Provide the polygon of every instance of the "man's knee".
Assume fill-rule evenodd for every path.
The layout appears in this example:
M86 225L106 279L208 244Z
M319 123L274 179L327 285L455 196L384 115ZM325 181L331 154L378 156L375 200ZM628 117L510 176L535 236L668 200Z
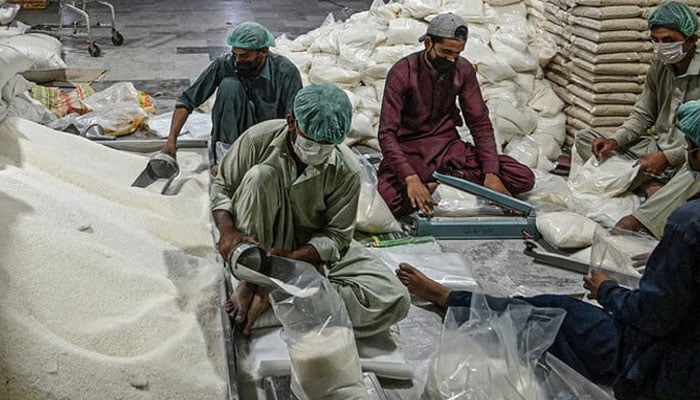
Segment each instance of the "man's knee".
M276 185L279 181L279 174L273 167L265 164L257 164L250 168L245 174L241 182L241 186L254 191L269 189L272 185Z
M247 98L245 87L239 79L235 77L225 77L221 82L218 87L217 96L217 102L221 99L225 101L228 100L234 100L238 101L243 100Z

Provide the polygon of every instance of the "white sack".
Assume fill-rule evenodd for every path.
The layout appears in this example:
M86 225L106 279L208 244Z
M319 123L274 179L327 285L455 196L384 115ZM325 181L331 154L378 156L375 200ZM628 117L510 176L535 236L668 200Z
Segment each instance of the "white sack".
M529 136L536 141L540 149L540 154L552 161L557 160L562 153L560 145L557 142L551 135L544 133L534 133Z
M313 64L309 73L309 81L312 83L334 83L345 89L351 89L359 84L362 76L360 72L343 69L342 67L335 65L319 65Z
M538 214L536 221L537 228L540 233L546 242L558 248L580 248L587 247L591 245L597 224L589 218L580 215L573 212L565 211L560 212L544 213Z
M547 117L541 116L538 118L537 127L533 133L533 135L540 134L551 136L555 140L559 147L563 145L566 139L566 114L560 113L553 117Z
M532 97L528 103L528 106L532 108L536 111L543 117L555 117L560 116L565 104L552 89L548 81L542 79L535 82L535 89Z
M431 15L438 14L438 10L442 4L442 0L403 0L402 3L401 17L412 17L417 19L421 19Z
M512 157L517 161L531 168L537 167L539 158L540 149L536 141L528 136L523 136L513 140L506 146L504 153Z
M411 18L400 18L389 21L389 26L386 32L387 40L387 45L414 45L419 42L418 40L421 35L425 34L428 26L427 23Z
M498 33L491 36L490 44L496 54L503 58L515 71L520 72L532 71L537 69L538 64L538 60L527 51L527 33L518 34L508 33Z
M5 37L0 37L0 44L6 45L15 49L29 58L34 64L33 69L47 69L66 68L67 66L62 58L62 45L59 40L49 35L38 33L31 33L27 34Z
M4 87L6 83L10 81L16 74L23 72L31 68L34 64L32 60L13 48L0 45L0 90Z
M7 25L13 21L18 13L20 9L20 4L2 4L0 7L0 25Z

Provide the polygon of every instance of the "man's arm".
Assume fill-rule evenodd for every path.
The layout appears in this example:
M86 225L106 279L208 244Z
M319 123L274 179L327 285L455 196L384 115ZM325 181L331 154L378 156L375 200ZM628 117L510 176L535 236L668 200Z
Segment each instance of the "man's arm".
M233 205L233 194L240 184L244 174L255 164L255 146L243 135L233 144L231 148L222 159L219 168L219 172L212 182L210 191L211 207L213 218L220 235L219 250L225 259L230 252L239 242L244 241L254 242L254 238L245 235L239 231L235 225Z
M493 127L489 117L489 111L483 99L474 68L466 59L459 59L458 62L459 73L463 75L463 85L459 93L459 100L464 118L474 140L476 151L476 156L481 166L484 174L498 174L500 168L498 158L498 154L494 136Z
M397 136L401 123L401 113L404 106L404 96L408 83L408 73L409 65L406 60L401 60L392 67L387 76L382 102L378 134L378 138L384 161L400 179L403 183L407 177L417 174L413 168L409 163L405 155L398 142Z
M162 151L175 157L177 149L177 139L192 110L204 103L213 94L223 78L225 66L225 57L220 57L212 62L200 75L195 82L188 87L177 100L173 114L168 138Z
M345 254L352 240L355 224L360 188L359 170L345 179L332 194L329 195L326 200L327 208L325 213L327 222L325 228L320 232L312 237L307 244L314 248L323 262L333 262L338 260Z
M283 59L287 61L285 64L285 68L290 68L285 74L285 78L282 83L281 95L281 100L285 113L292 113L293 107L294 99L299 90L303 87L302 80L300 73L296 66L292 62L285 58Z
M191 111L183 106L176 106L171 121L169 135L165 145L162 151L174 157L176 156L177 148L177 139L183 127L186 122Z
M695 304L697 285L697 272L693 272L692 263L697 261L700 254L697 249L696 240L692 239L692 235L699 232L683 232L667 224L663 238L647 261L647 267L641 280L639 289L631 290L619 286L613 281L606 281L601 284L598 291L598 301L621 323L633 326L650 335L663 336L676 329L683 321L682 317L692 311L688 308Z
M657 60L651 66L648 72L644 87L635 104L633 110L620 128L615 133L612 137L617 143L618 147L624 149L630 144L634 142L650 128L654 125L658 116L657 91L657 80L660 74L659 68L664 68Z
M212 213L215 224L220 234L218 246L219 251L222 256L227 259L232 250L241 242L249 242L254 243L256 242L253 237L242 234L235 225L232 214L226 210L214 210Z

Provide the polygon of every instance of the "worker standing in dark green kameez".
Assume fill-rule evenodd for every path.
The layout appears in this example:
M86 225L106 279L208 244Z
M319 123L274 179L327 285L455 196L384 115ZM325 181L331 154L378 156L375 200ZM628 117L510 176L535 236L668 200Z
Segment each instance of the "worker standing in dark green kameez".
M263 26L252 22L245 22L235 27L228 35L227 42L231 47L231 53L216 58L190 87L186 89L177 101L171 124L169 135L163 152L175 157L177 149L177 138L190 113L217 92L212 112L212 128L210 146L210 161L213 166L217 164L223 150L227 149L247 127L266 120L284 118L292 109L293 99L302 86L301 76L295 65L287 58L269 51L275 44L274 36Z

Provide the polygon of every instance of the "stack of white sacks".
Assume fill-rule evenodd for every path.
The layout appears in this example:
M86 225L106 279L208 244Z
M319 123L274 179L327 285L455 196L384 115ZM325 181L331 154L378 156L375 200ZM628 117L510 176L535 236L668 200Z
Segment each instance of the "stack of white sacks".
M568 140L570 144L577 130L593 128L606 132L613 133L631 112L638 95L642 91L646 73L654 57L648 31L647 20L656 5L664 0L528 0L530 20L552 38L559 46L559 53L546 68L546 77L551 81L556 92L567 104L566 108ZM690 0L688 4L700 3L696 0Z
M469 40L462 55L475 64L483 95L490 110L499 149L511 154L530 167L551 170L555 159L560 155L565 136L565 118L561 111L564 105L545 80L540 66L556 53L553 43L542 43L539 37L530 35L527 23L526 4L520 0L409 0L386 4L379 0L375 0L370 9L353 15L344 22L334 21L330 15L322 26L292 40L278 38L275 51L285 55L298 65L305 83L334 82L347 90L355 107L352 128L348 138L348 144L362 142L378 149L377 128L386 74L391 66L402 57L423 48L418 39L427 29L428 21L441 12L453 12L469 22ZM469 141L469 131L463 126L459 132Z

